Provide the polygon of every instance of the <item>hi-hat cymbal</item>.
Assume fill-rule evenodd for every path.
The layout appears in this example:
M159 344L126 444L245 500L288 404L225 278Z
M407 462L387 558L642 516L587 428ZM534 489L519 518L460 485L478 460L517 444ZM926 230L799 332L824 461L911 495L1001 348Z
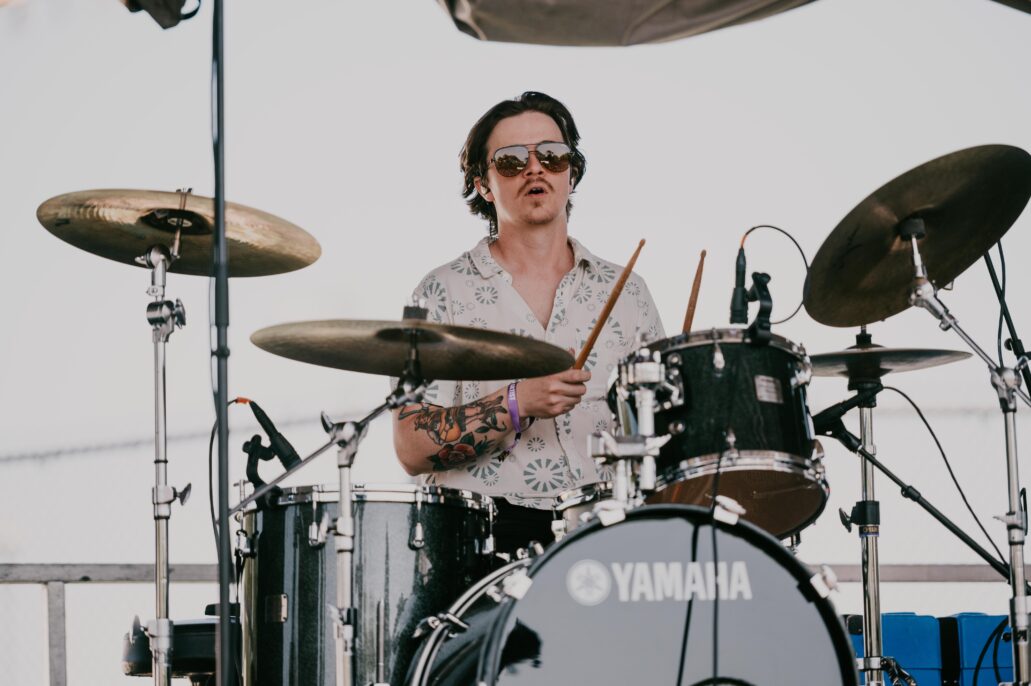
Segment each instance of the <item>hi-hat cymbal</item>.
M854 346L841 351L814 355L810 358L814 376L829 377L837 376L847 378L851 381L869 381L879 379L888 374L923 369L955 362L970 357L970 353L950 350L905 348L887 348L872 344Z
M81 191L59 195L44 202L37 210L37 217L45 228L59 238L90 253L131 265L138 265L137 258L156 245L171 247L181 221L180 257L169 268L169 272L205 276L211 275L214 222L214 201L210 198L190 194L185 196L185 207L179 209L184 195L173 192L112 189ZM318 242L300 227L268 213L241 205L227 202L224 207L229 274L234 277L271 275L296 270L313 263L322 254Z
M838 327L859 326L884 319L911 307L908 298L914 275L912 249L896 230L906 219L922 218L927 234L917 242L930 279L939 288L950 283L1001 238L1022 212L1031 195L1031 155L1019 148L1005 145L987 145L961 150L922 164L882 186L853 209L828 236L814 258L806 281L804 300L807 311L817 322Z
M440 380L491 380L525 378L546 375L569 369L574 359L568 352L548 343L516 335L483 329L430 323L414 319L396 321L344 320L308 321L276 325L256 331L251 337L253 343L264 350L286 358L337 369L400 377L409 354L411 331L416 333L422 373L425 378Z

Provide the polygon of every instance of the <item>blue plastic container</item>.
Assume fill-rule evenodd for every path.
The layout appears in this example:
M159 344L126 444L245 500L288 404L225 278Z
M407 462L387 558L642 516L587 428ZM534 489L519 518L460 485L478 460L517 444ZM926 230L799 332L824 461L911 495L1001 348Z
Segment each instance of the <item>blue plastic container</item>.
M997 686L996 666L1002 681L1012 681L1012 649L1009 639L1008 624L997 641L987 642L992 633L1007 617L1003 615L988 615L981 613L961 613L939 619L942 643L943 679L945 685L972 686L974 682L974 670L983 649L984 655L978 675L978 686Z
M899 664L914 677L920 686L942 686L942 656L939 620L935 617L906 612L902 613L886 613L882 615L883 654L896 659ZM853 647L858 658L864 655L861 617L853 616L846 619ZM865 683L865 677L860 673L860 683ZM886 673L884 682L891 683ZM980 686L989 686L984 681Z

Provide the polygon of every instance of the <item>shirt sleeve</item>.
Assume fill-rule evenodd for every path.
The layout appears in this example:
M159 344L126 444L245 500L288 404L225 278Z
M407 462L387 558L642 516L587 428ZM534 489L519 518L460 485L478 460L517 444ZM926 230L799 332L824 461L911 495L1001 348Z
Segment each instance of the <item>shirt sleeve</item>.
M638 317L633 341L640 339L648 342L664 339L666 335L657 307L645 281L639 276L633 273L633 277L637 282L637 307Z
M449 325L455 323L450 307L450 299L446 285L434 271L421 280L412 293L412 299L417 298L425 301L425 305L428 311L427 322ZM423 400L428 403L445 407L450 407L461 404L459 382L451 381L438 381L434 380L428 386ZM390 378L391 390L397 385L397 378Z

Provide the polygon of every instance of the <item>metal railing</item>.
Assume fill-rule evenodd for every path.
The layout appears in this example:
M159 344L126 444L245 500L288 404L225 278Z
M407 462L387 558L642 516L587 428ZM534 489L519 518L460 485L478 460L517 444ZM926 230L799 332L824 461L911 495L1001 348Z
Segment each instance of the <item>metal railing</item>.
M0 564L0 583L41 585L45 587L47 605L49 686L67 686L65 585L70 584L93 583L154 583L154 566L146 564ZM880 566L880 578L882 582L903 583L956 583L1004 581L990 566L979 564L957 564L939 565L917 564L896 564ZM217 583L217 566L212 564L171 565L170 576L175 583ZM845 583L862 582L860 565L830 565L839 581Z

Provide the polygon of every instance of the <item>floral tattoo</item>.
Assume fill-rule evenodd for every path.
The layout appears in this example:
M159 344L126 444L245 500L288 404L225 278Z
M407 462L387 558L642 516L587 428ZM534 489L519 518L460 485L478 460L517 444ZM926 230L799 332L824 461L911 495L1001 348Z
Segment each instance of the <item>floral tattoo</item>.
M424 403L403 409L399 414L399 419L415 416L414 426L417 431L424 431L441 448L428 458L436 471L448 470L465 464L497 449L497 441L482 435L494 431L505 431L504 427L499 423L499 415L508 414L503 396L487 399L483 399L461 406L446 408Z

